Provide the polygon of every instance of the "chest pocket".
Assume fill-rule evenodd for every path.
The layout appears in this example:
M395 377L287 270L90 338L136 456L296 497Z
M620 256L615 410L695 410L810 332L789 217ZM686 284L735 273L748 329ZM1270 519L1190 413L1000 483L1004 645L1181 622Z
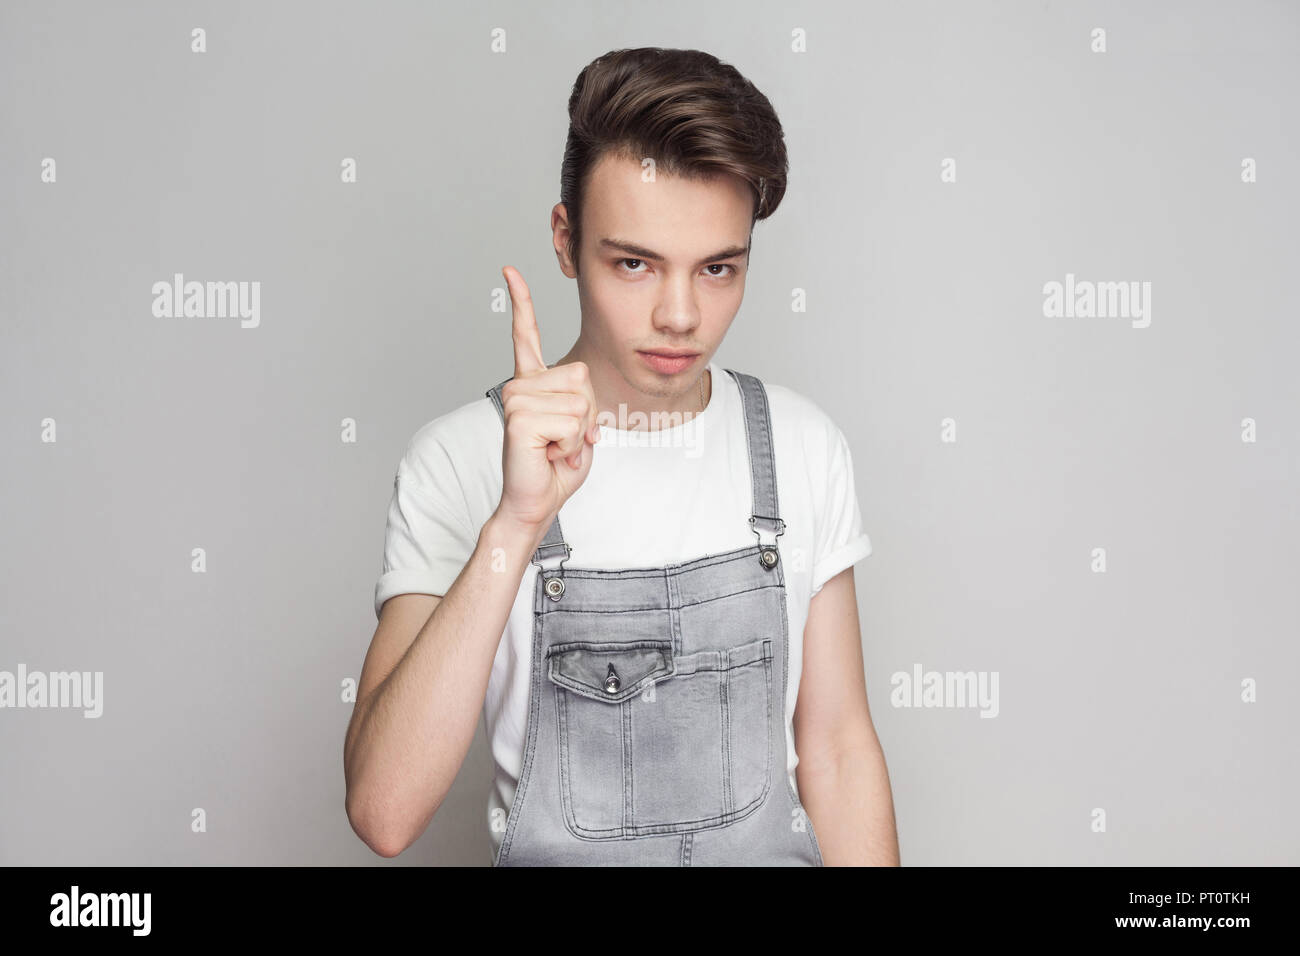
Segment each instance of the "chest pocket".
M671 640L620 642L575 642L552 645L547 651L547 673L555 694L561 795L566 825L572 834L585 839L616 839L721 827L747 816L762 804L770 788L772 741L772 641L765 638L727 649L675 656Z

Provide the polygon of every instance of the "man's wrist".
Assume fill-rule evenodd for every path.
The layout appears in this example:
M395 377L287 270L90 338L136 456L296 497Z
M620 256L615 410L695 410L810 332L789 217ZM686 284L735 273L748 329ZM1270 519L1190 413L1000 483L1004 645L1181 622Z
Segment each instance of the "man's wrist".
M502 548L509 555L526 561L540 545L546 534L547 526L536 526L519 521L496 511L485 522L479 538L481 544L485 543L491 548Z

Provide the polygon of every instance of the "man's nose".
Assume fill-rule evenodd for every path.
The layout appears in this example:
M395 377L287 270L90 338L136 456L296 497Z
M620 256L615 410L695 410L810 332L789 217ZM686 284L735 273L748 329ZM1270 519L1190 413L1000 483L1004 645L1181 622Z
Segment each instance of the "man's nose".
M652 317L656 328L677 333L688 332L698 326L700 313L693 284L688 277L664 282L661 287L661 295L655 307Z

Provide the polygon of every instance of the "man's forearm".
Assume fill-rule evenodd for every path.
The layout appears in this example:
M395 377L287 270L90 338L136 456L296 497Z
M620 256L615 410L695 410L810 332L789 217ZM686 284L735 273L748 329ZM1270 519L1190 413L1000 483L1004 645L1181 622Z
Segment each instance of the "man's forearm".
M899 850L890 784L884 754L878 745L863 744L842 751L816 764L806 764L802 759L795 768L801 801L812 823L825 865L849 866L900 866Z
M541 536L502 522L495 515L484 524L471 557L393 671L357 705L359 709L344 745L349 817L367 843L383 855L397 855L421 834L448 792L472 742L496 652L523 575Z

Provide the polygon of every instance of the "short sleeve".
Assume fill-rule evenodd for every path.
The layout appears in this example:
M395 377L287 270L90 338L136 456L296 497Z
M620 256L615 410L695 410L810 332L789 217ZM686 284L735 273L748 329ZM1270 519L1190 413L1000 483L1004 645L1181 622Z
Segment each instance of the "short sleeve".
M446 455L428 456L422 460L419 479L410 463L409 450L397 467L384 537L382 570L375 589L374 607L377 619L386 600L398 594L419 593L441 596L445 595L472 555L478 539L465 513L465 499Z
M830 423L831 435L826 474L825 495L816 524L816 552L813 565L812 595L816 595L828 580L870 554L872 549L868 535L863 531L861 514L855 484L852 457L847 440L838 427Z

